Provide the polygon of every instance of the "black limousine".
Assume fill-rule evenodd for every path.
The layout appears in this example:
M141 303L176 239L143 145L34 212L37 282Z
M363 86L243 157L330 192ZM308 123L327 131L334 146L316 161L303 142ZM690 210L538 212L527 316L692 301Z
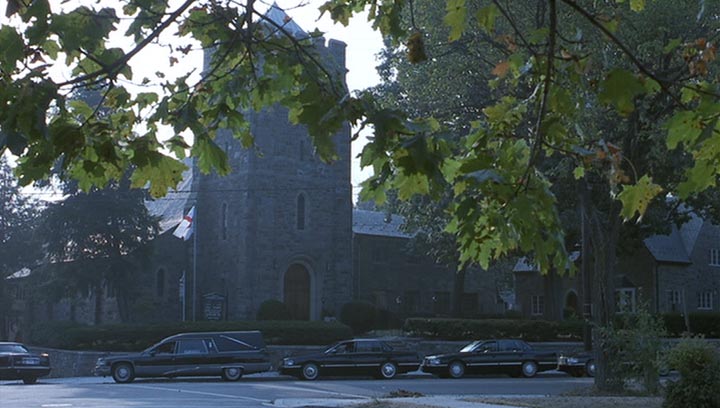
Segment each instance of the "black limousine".
M557 367L557 353L553 351L541 351L535 350L523 340L507 339L500 340L476 341L470 343L457 352L430 356L425 357L422 367L422 371L434 374L443 377L461 378L466 374L506 374L514 376L534 377L538 372L552 370Z
M415 351L408 350L400 345L377 339L353 339L339 342L318 353L289 357L283 359L279 370L281 374L289 375L308 380L315 380L321 375L336 376L343 375L367 375L382 379L391 379L397 375L417 370L420 365L420 358Z
M182 333L167 338L139 353L98 358L95 369L95 376L110 376L118 383L128 383L139 377L167 377L171 378L185 376L218 376L227 381L237 381L245 374L269 371L271 364L262 335L259 331L228 332Z
M26 384L32 384L36 383L38 377L47 376L50 372L51 368L48 354L42 353L33 353L21 343L9 342L0 342L0 380L21 380Z

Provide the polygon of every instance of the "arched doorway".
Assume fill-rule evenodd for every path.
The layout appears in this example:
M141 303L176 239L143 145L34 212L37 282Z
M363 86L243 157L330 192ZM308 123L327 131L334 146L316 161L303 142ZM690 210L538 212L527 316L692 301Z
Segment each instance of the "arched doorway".
M565 318L574 317L579 317L578 308L578 297L576 293L572 290L567 293L565 301L564 316Z
M292 264L286 272L284 279L284 302L291 314L292 318L299 320L310 320L310 275L308 271L303 265L297 264Z

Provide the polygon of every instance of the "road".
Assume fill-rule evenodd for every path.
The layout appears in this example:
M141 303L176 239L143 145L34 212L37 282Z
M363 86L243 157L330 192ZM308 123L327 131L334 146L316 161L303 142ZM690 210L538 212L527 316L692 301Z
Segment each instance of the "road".
M535 378L527 379L500 377L474 377L455 380L434 378L427 376L401 376L389 381L366 379L323 379L311 382L273 375L257 376L248 376L234 383L208 378L174 379L141 379L129 384L114 384L110 378L91 378L40 379L36 385L25 385L18 381L10 382L6 381L0 382L0 408L59 408L142 407L165 408L192 407L203 408L295 406L312 405L317 406L320 399L355 399L359 400L383 397L394 391L402 390L430 395L552 395L591 384L593 379L572 377L553 373L542 373Z

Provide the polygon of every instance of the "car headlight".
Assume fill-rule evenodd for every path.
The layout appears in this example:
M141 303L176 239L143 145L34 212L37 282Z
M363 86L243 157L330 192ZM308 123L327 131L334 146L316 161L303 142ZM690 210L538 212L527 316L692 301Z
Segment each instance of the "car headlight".
M98 358L98 360L96 362L96 366L104 366L105 364L105 359L103 358Z
M426 359L427 364L432 366L433 365L440 365L441 363L439 358L435 357L430 357Z
M283 366L293 366L294 364L294 360L290 359L284 359L283 362Z
M578 358L572 357L568 357L567 359L567 363L570 364L578 364L580 362Z

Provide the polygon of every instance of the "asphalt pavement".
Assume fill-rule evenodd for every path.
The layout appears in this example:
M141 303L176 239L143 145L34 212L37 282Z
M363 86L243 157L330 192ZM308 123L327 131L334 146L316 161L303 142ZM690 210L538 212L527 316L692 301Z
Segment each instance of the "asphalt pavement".
M469 377L460 379L440 379L421 374L400 376L392 380L376 380L364 378L332 378L313 381L301 381L275 374L249 375L236 382L228 382L212 378L160 379L139 379L129 384L116 384L109 378L88 377L72 378L40 379L36 385L25 385L18 381L0 381L0 408L85 408L116 407L187 408L302 407L344 407L375 401L412 402L419 405L454 408L496 408L496 406L462 401L466 399L481 396L523 395L528 396L556 395L580 387L590 387L593 379L572 377L559 373L540 373L536 378L527 379L498 376ZM389 398L387 397L411 395L416 398Z

